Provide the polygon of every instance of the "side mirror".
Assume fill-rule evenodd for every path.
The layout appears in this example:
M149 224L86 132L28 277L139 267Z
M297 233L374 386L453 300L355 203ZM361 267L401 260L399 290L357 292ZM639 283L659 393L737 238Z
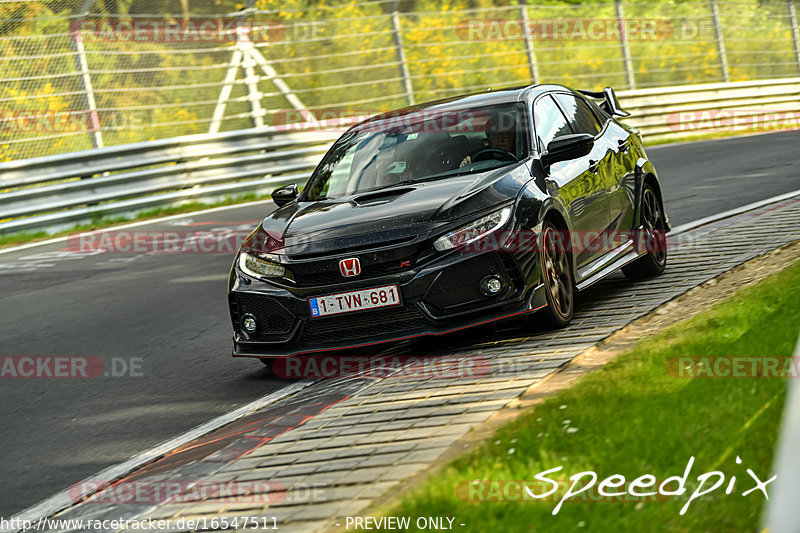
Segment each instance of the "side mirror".
M541 159L544 166L548 166L557 162L575 159L588 155L592 150L594 143L594 136L584 133L582 134L572 134L559 137L550 142L547 147L547 151L542 155Z
M275 204L280 207L285 205L296 199L298 196L298 188L296 184L291 184L274 190L271 194L271 197Z

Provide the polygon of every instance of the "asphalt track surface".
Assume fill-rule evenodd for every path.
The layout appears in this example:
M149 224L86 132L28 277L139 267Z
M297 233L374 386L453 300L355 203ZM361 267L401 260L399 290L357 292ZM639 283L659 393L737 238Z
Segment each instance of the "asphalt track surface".
M272 378L257 361L230 358L230 328L226 300L226 278L232 259L232 253L144 254L87 255L65 252L64 242L0 254L0 356L89 356L103 361L103 371L122 374L85 379L0 379L0 483L0 517L8 517L93 474L209 420L285 386L288 382ZM661 177L667 211L675 226L800 188L796 159L800 142L800 132L781 133L653 147L647 150ZM273 206L266 203L138 226L137 231L208 231L216 228L243 229L254 226Z

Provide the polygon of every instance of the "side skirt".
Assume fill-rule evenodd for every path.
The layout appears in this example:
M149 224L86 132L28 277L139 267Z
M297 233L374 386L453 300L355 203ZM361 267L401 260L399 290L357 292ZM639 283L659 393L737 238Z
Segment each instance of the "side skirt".
M585 289L617 270L640 257L634 248L633 240L628 240L602 257L578 271L578 275L581 280L576 286L576 290L580 291Z

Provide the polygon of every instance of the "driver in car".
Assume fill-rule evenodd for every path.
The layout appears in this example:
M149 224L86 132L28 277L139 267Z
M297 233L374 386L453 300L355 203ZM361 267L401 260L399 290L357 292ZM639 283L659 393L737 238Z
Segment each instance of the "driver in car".
M516 160L516 122L512 117L499 116L490 118L487 123L486 132L488 142L488 146L475 154L466 156L461 162L459 166L460 167L470 164L475 160L486 159L509 160L509 156L505 154L513 155ZM475 157L479 155L479 159Z

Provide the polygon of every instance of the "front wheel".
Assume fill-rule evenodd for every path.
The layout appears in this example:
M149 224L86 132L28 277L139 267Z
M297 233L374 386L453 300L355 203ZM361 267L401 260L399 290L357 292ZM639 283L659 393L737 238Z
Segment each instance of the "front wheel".
M547 321L554 327L559 328L566 326L572 319L574 307L574 287L569 250L569 240L566 232L560 232L551 222L547 221L543 225L542 232L540 258L540 265L547 303L547 308L541 312Z
M623 273L630 279L642 279L659 275L665 270L667 259L666 224L662 207L652 186L645 183L640 204L641 231L637 234L635 239L637 250L645 250L644 254L633 262L622 268Z

